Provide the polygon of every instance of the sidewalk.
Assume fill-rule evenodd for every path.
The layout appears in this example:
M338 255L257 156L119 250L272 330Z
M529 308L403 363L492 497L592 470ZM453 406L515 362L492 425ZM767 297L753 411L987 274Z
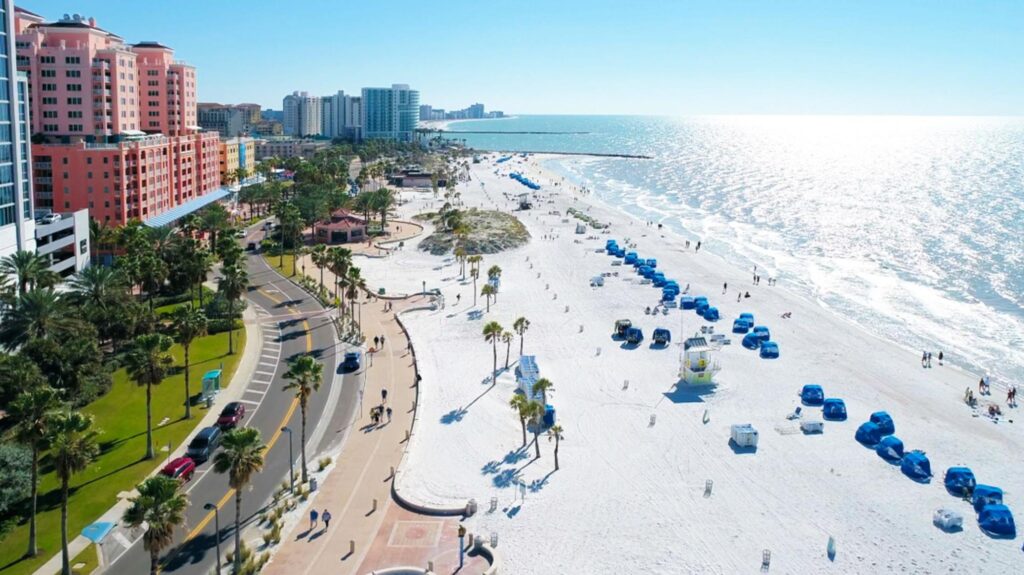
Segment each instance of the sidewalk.
M246 331L246 343L238 366L228 386L219 393L213 408L208 410L203 405L197 405L194 412L204 413L201 418L197 419L193 431L215 424L221 406L241 397L258 364L263 342L263 336L260 322L254 309L248 305L242 316ZM122 539L126 538L121 527L115 527L104 539L100 546L99 553L100 563L99 570L103 569L106 561L114 559L125 551ZM94 520L119 524L123 515L129 504L128 499L135 495L135 491L118 493L118 501L100 517ZM166 461L184 455L191 434L169 455L166 451L158 452L158 458L153 460L155 467L148 477L155 475ZM62 565L61 553L59 552L35 571L33 575L53 575L60 572ZM69 543L69 555L73 559L93 542L78 533ZM116 548L107 550L103 546L113 546ZM108 552L113 556L107 557Z
M364 358L366 381L358 417L358 431L350 435L334 470L321 484L309 509L331 510L333 527L328 532L321 523L317 530L309 533L307 520L301 520L283 537L283 541L264 570L267 574L320 573L356 574L395 565L392 547L405 548L401 561L427 567L427 560L457 564L457 547L450 544L457 524L454 520L419 516L403 510L391 498L391 472L401 461L413 419L416 395L414 362L404 334L395 317L402 309L427 304L428 298L418 296L395 302L393 311L384 312L385 301L361 302L364 332L371 342L374 336L385 335L383 350ZM369 410L381 402L381 391L388 388L388 404L393 410L393 420L375 427L370 424ZM448 548L449 561L445 561L440 547L443 540Z

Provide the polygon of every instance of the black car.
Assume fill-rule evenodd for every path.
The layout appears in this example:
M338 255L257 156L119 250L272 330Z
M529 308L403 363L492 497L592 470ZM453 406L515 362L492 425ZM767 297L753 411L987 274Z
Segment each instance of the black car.
M222 432L218 427L206 427L199 431L189 444L186 454L198 464L207 461L213 454L221 442Z

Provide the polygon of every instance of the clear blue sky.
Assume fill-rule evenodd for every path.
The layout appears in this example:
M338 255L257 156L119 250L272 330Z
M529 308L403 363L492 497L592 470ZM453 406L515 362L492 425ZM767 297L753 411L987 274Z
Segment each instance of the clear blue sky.
M1024 113L1024 0L973 2L966 0L709 0L705 1L661 0L375 1L281 0L144 2L137 0L27 0L19 4L52 19L74 12L96 17L100 26L132 41L158 40L176 49L176 57L198 66L200 100L233 103L248 101L279 109L283 95L301 89L322 96L336 91L357 92L360 87L408 83L421 91L421 102L453 110L477 102L512 113L648 114L901 114L1016 115Z

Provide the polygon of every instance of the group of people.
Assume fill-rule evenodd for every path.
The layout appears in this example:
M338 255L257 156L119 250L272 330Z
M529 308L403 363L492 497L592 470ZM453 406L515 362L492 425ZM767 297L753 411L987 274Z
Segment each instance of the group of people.
M391 422L393 412L391 407L386 405L387 403L388 393L387 389L382 389L381 392L382 400L381 404L372 408L370 412L372 424L375 426L381 423L386 414L387 419L387 424Z
M929 351L922 351L921 366L924 368L929 368L933 367L932 362L933 354ZM943 365L944 353L940 350L937 355L937 358L940 366Z
M321 514L315 509L310 509L310 526L309 531L312 532L318 524L318 519L322 518L324 522L324 531L329 527L329 523L332 517L330 512L325 508Z
M978 396L991 395L991 390L990 381L988 375L979 379L978 386ZM1007 389L1006 403L1010 408L1017 407L1016 397L1017 389L1016 385L1009 385ZM966 388L964 396L964 400L970 407L977 407L978 401L971 388ZM987 409L989 415L992 417L1002 415L1001 409L996 403L990 403Z

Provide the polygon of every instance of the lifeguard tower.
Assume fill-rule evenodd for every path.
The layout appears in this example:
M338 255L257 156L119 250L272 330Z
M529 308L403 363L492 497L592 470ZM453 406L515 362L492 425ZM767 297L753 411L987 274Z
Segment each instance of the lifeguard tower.
M719 349L712 345L703 337L691 337L684 342L682 359L679 374L680 380L689 385L706 385L714 383L713 378L721 369L718 361L713 358L713 354Z
M528 193L521 193L518 198L519 202L519 210L529 210L532 206L529 195Z

